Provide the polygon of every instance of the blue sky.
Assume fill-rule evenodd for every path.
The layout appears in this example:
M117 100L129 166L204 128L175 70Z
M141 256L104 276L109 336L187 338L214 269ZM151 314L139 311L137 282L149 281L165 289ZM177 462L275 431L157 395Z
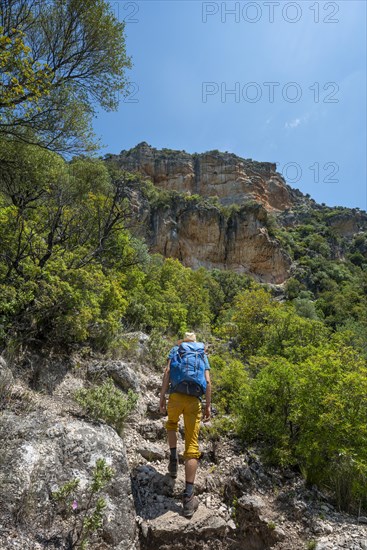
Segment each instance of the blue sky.
M94 123L95 130L105 147L101 153L117 153L144 141L158 148L183 149L190 153L218 149L256 160L275 162L289 184L325 204L367 208L366 163L366 2L362 0L343 0L336 2L313 1L203 2L197 0L137 1L110 1L117 18L126 21L127 50L133 61L133 68L128 73L131 95L121 102L118 112L110 113L100 112Z

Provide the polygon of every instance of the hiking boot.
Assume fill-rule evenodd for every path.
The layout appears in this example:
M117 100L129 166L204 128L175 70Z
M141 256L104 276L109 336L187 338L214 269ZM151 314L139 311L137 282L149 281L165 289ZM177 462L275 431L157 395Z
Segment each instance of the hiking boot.
M191 518L197 509L199 505L199 502L197 497L191 494L191 498L185 495L183 497L183 513L184 517L189 518Z
M171 458L168 465L168 471L170 475L172 478L176 478L177 477L178 467L178 461L177 459L173 459Z

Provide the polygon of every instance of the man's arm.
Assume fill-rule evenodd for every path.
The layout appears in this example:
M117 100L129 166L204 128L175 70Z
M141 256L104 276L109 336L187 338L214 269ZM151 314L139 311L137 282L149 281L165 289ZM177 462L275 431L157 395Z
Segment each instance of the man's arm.
M165 396L167 392L169 387L170 377L170 360L168 360L168 363L166 368L165 369L162 382L162 386L160 396L160 411L162 414L166 414L167 410L166 409L166 398Z
M210 372L208 368L206 371L205 369L205 377L207 385L206 388L205 401L206 399L205 408L203 422L207 422L210 420L211 416L211 387Z

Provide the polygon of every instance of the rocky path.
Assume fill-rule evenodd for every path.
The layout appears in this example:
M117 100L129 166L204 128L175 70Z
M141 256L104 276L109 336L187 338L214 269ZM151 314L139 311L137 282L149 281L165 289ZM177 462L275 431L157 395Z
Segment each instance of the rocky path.
M114 478L105 495L107 504L103 529L90 546L91 550L291 550L367 550L367 518L346 515L336 511L326 497L315 489L307 489L300 477L293 472L264 468L256 449L247 448L235 438L219 440L215 445L201 433L202 456L197 474L196 491L201 504L191 520L182 516L181 496L184 486L184 466L181 460L176 481L167 474L168 454L166 439L165 420L158 412L161 375L140 366L138 362L104 361L89 363L81 377L78 369L69 373L55 388L52 394L31 389L26 385L14 381L4 362L0 362L0 380L12 385L12 390L0 409L0 437L2 444L0 463L0 550L38 550L62 548L62 535L66 527L59 516L50 516L50 491L77 476L87 485L97 457L104 457L114 470ZM114 429L102 422L91 422L84 416L73 398L75 389L83 386L88 376L95 376L96 372L112 376L118 386L125 389L132 388L140 394L137 410L132 414L121 439ZM184 432L181 424L178 450L182 454Z
M235 440L223 440L215 447L202 437L201 444L203 455L199 467L195 487L200 503L199 508L190 521L182 516L181 497L184 487L184 466L181 458L178 476L175 481L167 474L168 450L166 441L165 420L158 412L158 400L161 378L155 375L141 381L145 390L141 405L141 416L136 418L126 431L125 438L128 460L132 475L134 497L142 549L181 550L188 548L207 550L223 549L264 550L270 548L277 550L335 550L341 548L352 550L367 549L367 518L356 518L337 512L320 491L306 489L302 480L293 471L283 472L264 468L255 451L244 448L240 442ZM184 449L184 432L181 424L178 448L181 457Z

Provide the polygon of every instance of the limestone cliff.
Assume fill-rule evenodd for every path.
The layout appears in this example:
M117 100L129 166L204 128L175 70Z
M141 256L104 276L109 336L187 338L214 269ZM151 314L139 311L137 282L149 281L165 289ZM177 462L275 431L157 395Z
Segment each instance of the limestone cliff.
M222 204L241 204L246 201L253 200L260 203L269 211L281 211L292 206L298 199L299 193L288 186L282 176L277 172L275 163L267 162L259 162L239 157L234 154L212 151L200 154L189 154L184 151L175 151L167 149L158 150L143 142L132 149L127 151L123 151L118 155L108 155L122 168L129 171L136 171L148 177L160 188L210 197L217 196Z
M151 238L150 242L152 252L159 252L168 257L178 258L184 265L194 268L200 267L230 269L237 272L250 274L260 281L271 283L282 283L288 275L291 263L289 256L281 248L277 240L271 238L266 228L267 212L260 204L253 204L234 209L227 216L216 206L196 204L191 205L183 200L178 200L169 208L156 207L152 209L151 218Z
M268 213L282 211L299 202L301 193L291 189L277 172L275 164L244 159L229 153L212 152L191 155L183 151L157 150L144 142L129 151L122 151L120 155L109 155L107 160L115 162L121 169L139 173L152 181L158 189L176 192L174 199L165 204L145 205L141 218L143 227L150 227L149 232L144 231L152 252L157 252L169 257L178 258L184 265L194 268L201 267L227 269L250 274L260 281L278 284L284 282L290 274L291 260L281 248L277 240L270 237L267 229Z
M152 252L179 259L185 266L226 269L248 274L261 282L280 284L286 281L294 270L292 260L271 231L272 223L287 229L312 223L313 217L318 215L324 226L322 231L330 237L330 255L335 259L342 259L348 250L348 240L367 228L367 214L358 209L333 208L317 204L314 200L289 186L277 171L275 163L255 161L241 158L231 153L215 151L199 154L194 154L166 149L158 150L143 142L130 150L123 151L118 155L108 155L106 160L129 172L136 172L145 180L150 180L159 191L157 200L145 200L138 185L129 189L129 201L135 205L136 219L140 221L139 235L145 238Z

